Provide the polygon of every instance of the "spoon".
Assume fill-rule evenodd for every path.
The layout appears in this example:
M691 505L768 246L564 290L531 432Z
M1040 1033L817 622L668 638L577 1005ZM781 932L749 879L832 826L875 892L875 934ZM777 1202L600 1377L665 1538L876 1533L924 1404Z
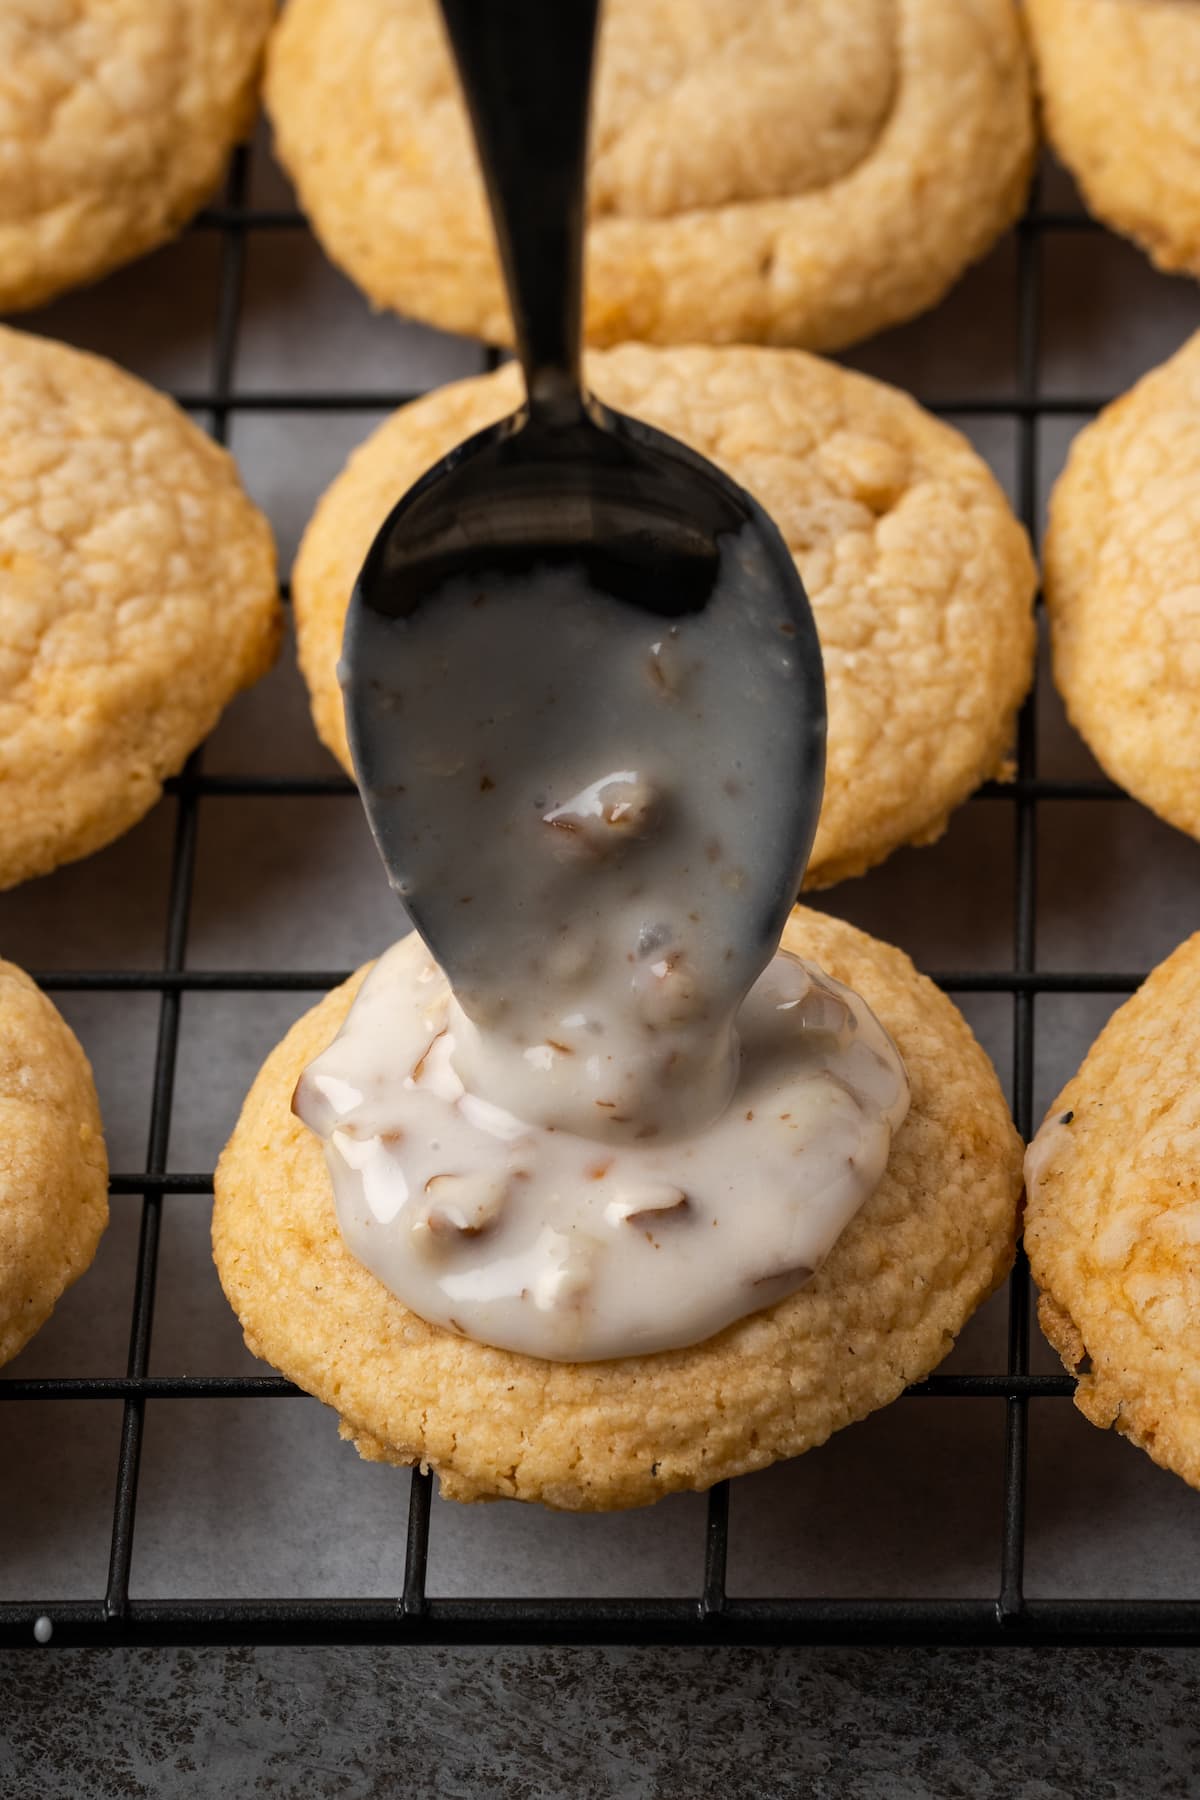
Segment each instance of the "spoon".
M698 951L702 1012L720 983L729 1013L772 953L802 877L818 816L824 765L825 695L818 636L795 564L777 529L752 497L707 460L665 434L600 404L582 385L581 330L585 155L599 0L440 0L483 168L527 393L521 409L451 451L398 501L371 546L349 605L341 670L349 740L368 819L393 885L469 1018L487 1028L521 991L549 984L551 1012L571 976L571 921L589 919L598 932L618 900L651 908L629 960L654 954L677 926L651 915L666 883L680 897L700 882L705 859L724 870L721 904L690 915L707 946ZM671 857L641 868L635 848L597 855L595 822L622 828L662 804L671 818ZM548 828L561 858L534 848Z

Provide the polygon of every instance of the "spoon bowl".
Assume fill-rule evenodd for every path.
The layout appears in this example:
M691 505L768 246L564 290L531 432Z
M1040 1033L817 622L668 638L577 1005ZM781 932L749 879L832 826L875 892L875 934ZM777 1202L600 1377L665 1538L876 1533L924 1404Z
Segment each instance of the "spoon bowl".
M719 565L719 539L754 520L773 531L757 503L713 465L661 431L605 407L580 393L577 405L550 411L526 406L459 445L423 476L393 509L369 552L356 588L351 625L362 609L403 617L435 593L449 577L475 570L511 574L556 561L581 564L600 588L650 612L670 616L700 609L709 597ZM780 543L780 581L799 626L811 621L791 557Z

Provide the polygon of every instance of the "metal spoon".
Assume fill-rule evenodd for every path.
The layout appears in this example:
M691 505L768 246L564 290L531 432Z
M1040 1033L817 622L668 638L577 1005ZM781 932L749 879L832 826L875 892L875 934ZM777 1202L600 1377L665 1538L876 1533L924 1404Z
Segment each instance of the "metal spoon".
M441 0L483 167L528 397L520 410L451 451L400 500L375 538L350 601L342 669L349 739L368 818L392 882L468 1013L483 1011L498 968L525 982L540 966L547 880L566 910L602 905L595 868L548 871L519 847L529 807L564 797L555 775L575 765L586 740L591 778L625 766L619 725L608 731L611 759L604 765L605 721L630 703L626 664L580 648L569 597L525 639L513 581L526 572L559 568L610 598L641 657L685 642L717 595L736 583L736 611L701 719L675 709L669 735L674 748L729 751L713 768L743 771L750 794L733 825L743 838L738 903L753 924L746 986L774 947L806 865L821 800L825 729L824 680L816 629L794 562L775 526L752 498L706 459L661 432L603 406L583 388L580 350L585 166L590 90L599 0ZM517 732L533 733L521 793L491 797L488 757L510 752ZM754 798L754 776L768 768L782 773L787 798L781 807ZM703 819L684 821L694 854L678 878L700 863ZM545 700L549 681L569 673L570 692L557 710ZM500 608L462 612L463 582ZM744 785L727 774L722 791Z

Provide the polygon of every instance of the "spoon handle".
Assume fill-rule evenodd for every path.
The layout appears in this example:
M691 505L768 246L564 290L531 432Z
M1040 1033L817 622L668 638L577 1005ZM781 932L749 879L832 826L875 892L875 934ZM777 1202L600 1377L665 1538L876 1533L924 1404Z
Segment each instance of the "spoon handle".
M485 179L532 415L559 421L578 416L584 404L581 369L581 323L585 180L591 81L600 0L440 0L465 96Z

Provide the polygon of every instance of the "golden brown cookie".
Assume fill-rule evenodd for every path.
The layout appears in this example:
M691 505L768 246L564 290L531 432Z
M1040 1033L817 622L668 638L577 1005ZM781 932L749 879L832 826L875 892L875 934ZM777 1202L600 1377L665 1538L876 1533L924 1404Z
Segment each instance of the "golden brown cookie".
M80 1044L50 1001L20 969L0 959L0 1365L12 1359L47 1319L59 1297L90 1265L108 1218L106 1152L91 1068Z
M1025 0L1048 134L1056 152L1076 177L1090 210L1113 227L1136 240L1160 268L1200 274L1200 10L1192 0Z
M262 51L275 8L274 0L74 0L64 5L10 0L0 8L0 312L35 306L70 286L94 279L173 236L217 186L232 146L249 126L255 109Z
M963 438L896 390L801 353L755 349L660 349L626 346L590 357L587 375L601 398L690 442L755 494L778 524L797 561L812 601L824 653L830 715L826 793L807 883L814 888L863 871L903 843L929 843L943 832L950 812L984 779L1004 770L1016 710L1032 678L1034 571L1026 540L994 478ZM300 656L320 737L349 770L350 761L336 670L348 597L369 543L397 498L429 465L463 438L515 407L520 393L517 370L511 367L431 394L394 415L361 446L319 504L296 561L293 587Z
M1005 0L634 0L608 0L602 28L590 181L586 330L596 344L636 339L661 343L758 341L832 349L930 307L1016 216L1025 194L1034 145L1030 79L1016 6ZM469 131L433 0L290 0L271 44L265 93L278 151L330 256L378 303L487 341L509 342L510 327Z
M1040 1292L1039 1321L1069 1371L1080 1374L1075 1403L1093 1424L1122 1432L1160 1464L1200 1488L1200 1062L1200 933L1183 944L1110 1019L1075 1076L1059 1094L1027 1156L1028 1195L1024 1242Z
M289 1110L296 1079L338 1030L365 971L329 995L293 1027L258 1076L217 1172L213 1233L216 1267L252 1350L341 1413L341 1429L368 1459L433 1466L450 1498L516 1497L570 1510L603 1510L646 1504L679 1489L696 1489L819 1445L834 1431L887 1403L943 1359L968 1316L1002 1279L1012 1263L1021 1151L993 1070L957 1010L899 951L825 915L796 909L783 941L861 993L894 1037L910 1074L912 1102L879 1187L839 1240L818 1275L798 1294L690 1349L583 1365L549 1363L467 1341L418 1319L349 1253L339 1233L322 1146Z
M1151 373L1078 435L1053 494L1044 552L1046 597L1051 629L1054 675L1071 719L1109 775L1168 822L1200 838L1200 596L1196 547L1200 537L1200 341L1197 334L1175 357Z
M236 693L265 673L275 655L281 625L270 527L242 491L232 459L166 398L105 361L36 337L0 328L0 889L101 848L142 817Z

